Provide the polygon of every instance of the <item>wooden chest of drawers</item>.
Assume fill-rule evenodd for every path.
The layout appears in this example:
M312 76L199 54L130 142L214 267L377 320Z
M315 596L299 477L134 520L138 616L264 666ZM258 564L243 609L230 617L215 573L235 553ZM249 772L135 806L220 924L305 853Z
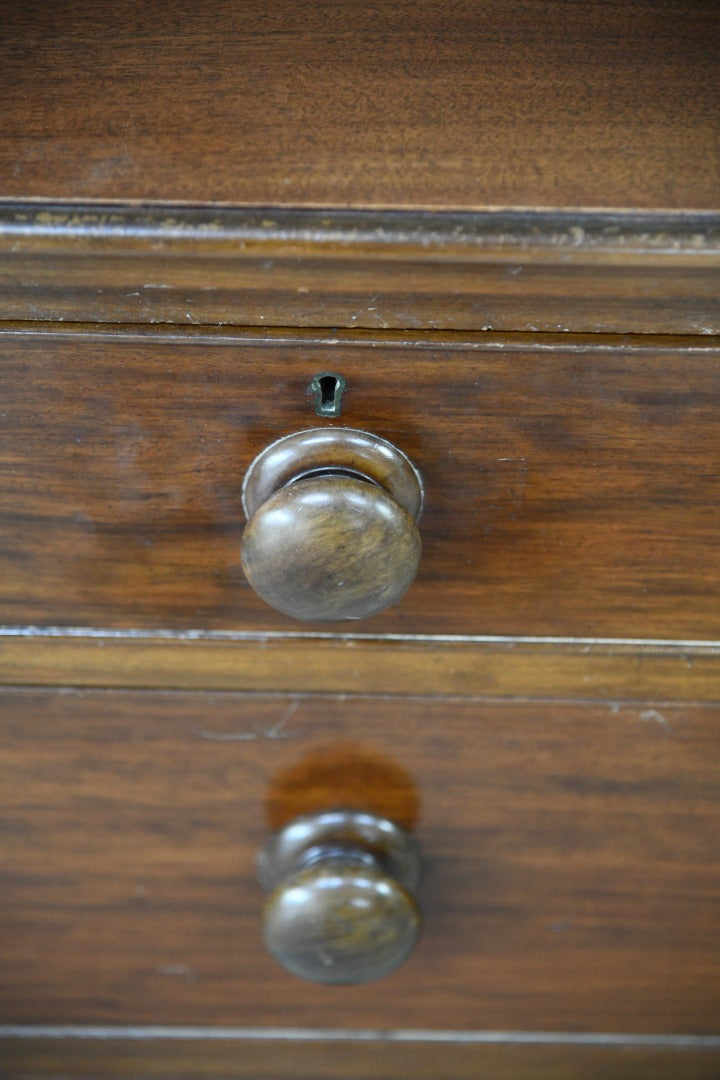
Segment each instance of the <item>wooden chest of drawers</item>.
M716 4L571 3L299 3L137 4L71 1L3 5L0 171L0 636L1 852L0 1073L8 1078L75 1077L579 1077L715 1077L720 1069L720 770L720 237ZM298 623L265 604L242 575L243 476L264 447L296 431L342 427L368 432L407 453L423 480L422 557L416 581L396 604L360 622ZM283 970L263 949L256 858L271 833L298 816L341 806L387 817L414 835L422 854L423 937L408 962L382 981L343 987L305 983ZM310 384L327 371L345 380L340 413L322 416Z

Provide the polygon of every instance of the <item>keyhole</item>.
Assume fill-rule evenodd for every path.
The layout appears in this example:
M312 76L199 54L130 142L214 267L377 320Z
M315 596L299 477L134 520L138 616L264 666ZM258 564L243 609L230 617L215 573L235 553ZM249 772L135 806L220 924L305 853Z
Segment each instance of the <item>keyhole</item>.
M342 376L332 372L323 372L315 375L309 387L315 398L315 411L318 416L325 417L337 417L341 416L342 397L345 386L345 380Z

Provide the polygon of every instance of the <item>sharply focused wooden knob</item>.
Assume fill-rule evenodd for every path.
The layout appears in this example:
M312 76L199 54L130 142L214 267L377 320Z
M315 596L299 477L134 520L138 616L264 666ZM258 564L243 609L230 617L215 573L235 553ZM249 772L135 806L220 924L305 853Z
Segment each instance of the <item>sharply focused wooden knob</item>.
M259 859L259 879L270 895L264 909L263 936L270 953L289 971L312 982L339 984L360 984L388 975L408 957L420 936L421 918L412 893L420 877L419 853L409 836L394 823L371 814L338 810L300 817L272 837Z
M422 507L422 488L419 474L408 458L390 442L366 432L344 428L317 428L287 436L265 449L250 466L243 487L243 504L248 521L243 538L242 566L249 582L262 599L281 612L305 621L358 619L374 614L393 604L414 581L422 549L416 523Z

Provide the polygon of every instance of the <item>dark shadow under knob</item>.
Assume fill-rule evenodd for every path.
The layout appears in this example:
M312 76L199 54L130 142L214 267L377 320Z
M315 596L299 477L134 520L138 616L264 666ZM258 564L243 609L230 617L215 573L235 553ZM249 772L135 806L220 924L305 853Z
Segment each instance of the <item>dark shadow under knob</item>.
M332 621L364 618L385 609L400 598L415 578L422 548L416 522L423 504L420 477L409 459L388 441L352 428L313 429L283 438L263 451L247 471L242 496L248 521L243 538L242 566L253 589L275 609L304 621Z
M417 850L408 835L391 822L373 815L349 811L333 811L299 818L273 837L259 860L259 878L269 894L263 917L263 935L270 953L289 971L309 981L331 984L360 984L384 977L400 965L410 954L420 936L421 918L413 894L419 880L420 864Z

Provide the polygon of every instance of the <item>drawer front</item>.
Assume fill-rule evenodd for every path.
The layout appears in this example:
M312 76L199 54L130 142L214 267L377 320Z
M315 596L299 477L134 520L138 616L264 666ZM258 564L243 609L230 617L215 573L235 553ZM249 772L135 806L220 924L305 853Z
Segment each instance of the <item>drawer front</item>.
M712 1034L717 1031L720 906L720 782L718 767L718 707L597 706L442 700L5 690L0 695L3 834L0 1011L1 1024L190 1025L326 1030L623 1032ZM298 814L342 803L384 813L415 831L426 869L418 897L425 916L425 936L406 965L380 983L346 988L309 985L284 972L263 950L259 928L262 894L255 877L255 857L272 829Z
M414 460L424 479L427 500L420 525L424 549L419 576L405 597L388 611L353 626L372 633L593 636L706 640L720 637L720 351L711 345L548 339L475 339L474 343L422 338L269 338L262 342L237 334L200 332L196 339L160 331L124 337L98 333L30 335L6 331L0 338L3 383L0 494L5 529L0 548L0 618L4 624L271 631L297 630L301 625L267 607L249 588L240 569L242 476L257 453L276 438L304 428L336 423L371 431L394 442ZM341 420L317 418L307 388L314 374L331 368L347 380Z

